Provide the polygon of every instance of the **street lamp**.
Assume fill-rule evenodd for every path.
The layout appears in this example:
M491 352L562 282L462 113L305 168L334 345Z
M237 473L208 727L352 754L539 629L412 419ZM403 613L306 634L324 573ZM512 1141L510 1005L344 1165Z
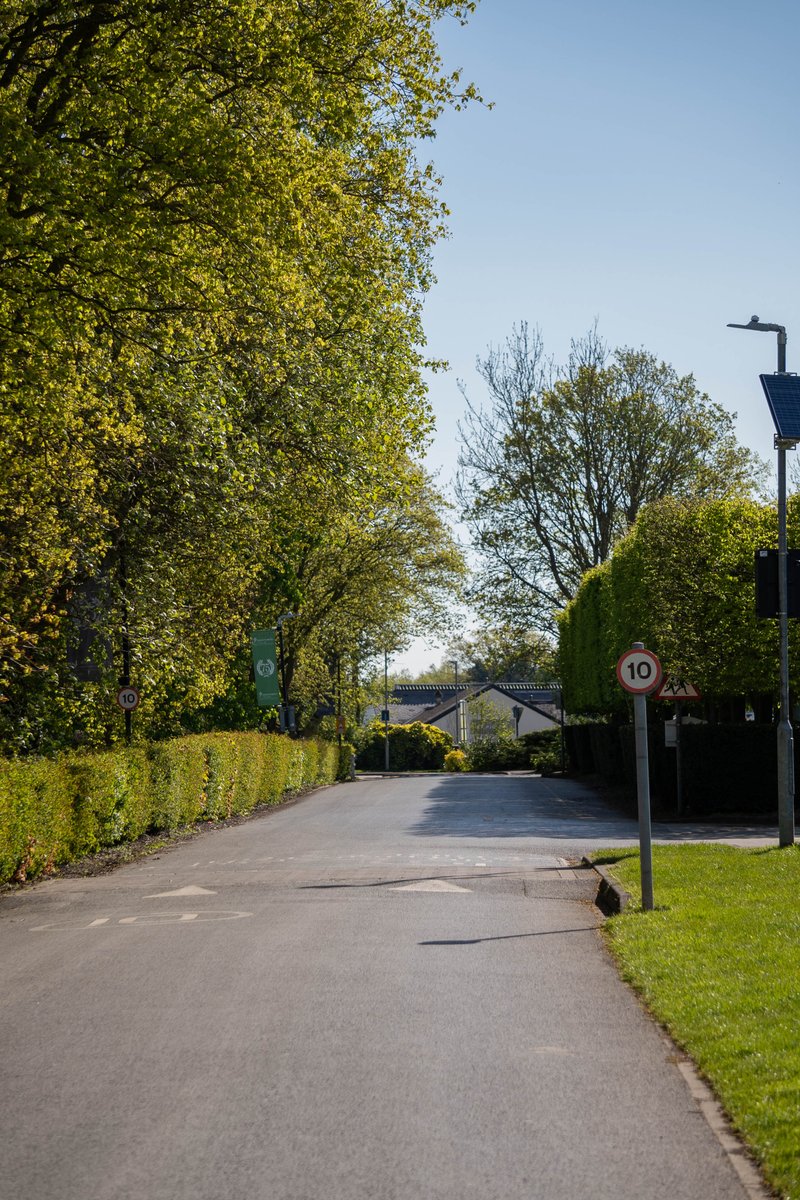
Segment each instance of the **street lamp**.
M456 749L461 745L461 714L459 706L458 689L459 685L458 678L458 660L450 660L451 664L454 668L455 682L455 703L456 725L456 737L455 741Z
M284 622L294 618L295 614L290 611L281 615L276 622L279 639L279 646L281 677L281 689L283 702L282 711L281 732L283 730L284 719L293 733L293 715L288 703L288 695L286 681L283 627Z
M385 771L388 773L390 766L389 729L390 714L389 705L388 664L389 661L388 650L384 651L384 708L383 712L384 726L384 746L385 750L384 757L384 763Z
M780 680L780 717L777 734L779 846L793 845L795 838L794 813L794 795L795 791L793 731L790 714L789 671L787 545L786 449L795 447L797 439L781 437L780 433L774 437L774 445L777 452L778 494L778 600ZM779 375L786 375L786 352L787 336L785 327L777 324L760 322L755 314L746 325L729 323L727 327L777 333L777 370Z

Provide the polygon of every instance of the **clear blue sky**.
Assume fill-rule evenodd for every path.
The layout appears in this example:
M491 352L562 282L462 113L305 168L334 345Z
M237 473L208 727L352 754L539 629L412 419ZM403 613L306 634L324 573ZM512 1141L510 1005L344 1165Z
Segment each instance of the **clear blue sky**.
M739 439L772 461L773 429L757 376L776 367L776 335L727 330L727 321L746 322L752 314L788 327L788 370L800 370L800 5L782 0L763 7L737 0L673 0L669 5L630 0L483 0L467 27L442 21L439 40L446 66L462 70L494 106L443 115L436 140L423 147L442 175L451 234L434 255L438 281L425 302L425 326L430 357L447 359L452 369L429 380L438 429L427 460L446 488L455 471L463 401L456 382L461 378L475 401L483 395L474 360L522 319L541 328L547 352L563 362L571 339L585 333L597 317L600 333L610 345L644 346L683 374L693 373L700 388L737 415ZM417 669L442 656L440 649L421 643L395 663Z

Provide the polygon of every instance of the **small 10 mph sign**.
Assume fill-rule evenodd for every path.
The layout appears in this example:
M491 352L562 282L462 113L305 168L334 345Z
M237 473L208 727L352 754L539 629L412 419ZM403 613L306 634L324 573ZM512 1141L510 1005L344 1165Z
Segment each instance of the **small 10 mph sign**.
M646 695L656 689L661 681L663 673L659 658L638 642L620 656L616 666L617 678L622 687L633 695L636 767L638 806L641 886L643 911L654 909L652 867L649 769L647 737Z
M132 712L137 708L140 702L140 694L138 689L129 685L125 685L119 689L116 697L116 701L120 708L127 712Z
M644 695L656 689L661 682L663 671L659 660L653 652L643 648L634 648L622 654L616 665L617 678L622 687L629 692L638 695Z

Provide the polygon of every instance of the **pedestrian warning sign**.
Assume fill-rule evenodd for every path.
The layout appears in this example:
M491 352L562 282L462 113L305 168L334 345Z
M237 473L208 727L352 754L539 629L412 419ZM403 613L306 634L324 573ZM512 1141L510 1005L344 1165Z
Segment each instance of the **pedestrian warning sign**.
M665 674L661 684L652 697L657 700L696 701L701 700L701 694L695 686L683 677L675 674Z

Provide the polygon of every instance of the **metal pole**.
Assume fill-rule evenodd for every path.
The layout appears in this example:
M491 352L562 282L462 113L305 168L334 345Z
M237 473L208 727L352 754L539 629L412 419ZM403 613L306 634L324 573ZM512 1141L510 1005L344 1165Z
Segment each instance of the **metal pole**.
M126 687L131 685L131 651L127 597L127 566L124 545L120 547L120 584L122 615L122 673L120 684ZM132 712L126 708L124 712L125 742L130 746L132 738Z
M385 725L385 769L387 773L390 768L389 737L389 714L388 691L388 652L385 650L384 661L384 703Z
M778 455L778 574L780 659L780 717L777 734L779 846L793 845L795 838L794 813L794 757L793 734L790 711L788 616L786 459L786 443L776 439ZM785 368L785 348L779 344L779 365L782 355Z
M457 660L450 660L454 668L455 686L455 693L454 695L455 701L456 733L455 740L455 748L459 748L462 743L462 729L461 712L458 695L458 664Z
M341 679L341 656L337 650L337 701L336 710L337 722L337 740L339 748L341 748L342 742L341 724L342 708Z
M788 599L786 509L786 448L794 446L795 442L782 440L775 437L775 447L778 452L778 565L780 668L780 716L777 733L778 804L779 846L793 845L795 840L794 817L794 750L790 706L788 639ZM786 374L786 355L787 335L785 327L774 323L762 323L755 314L747 325L729 324L730 327L777 333L777 370L779 374Z
M284 708L288 708L287 697L284 646L284 641L282 629L282 622L279 618L277 625L279 638L280 669L281 671L281 691Z
M653 887L649 768L647 734L646 696L642 694L635 694L633 698L634 702L634 716L639 832L641 888L643 911L650 911L654 909ZM644 649L643 642L634 642L632 649Z
M680 700L676 700L676 707L675 715L676 723L676 814L680 817L683 813L683 792L682 753L682 704Z
M637 781L642 905L643 910L648 911L654 909L650 812L650 796L647 737L646 697L642 695L634 695L634 713Z

